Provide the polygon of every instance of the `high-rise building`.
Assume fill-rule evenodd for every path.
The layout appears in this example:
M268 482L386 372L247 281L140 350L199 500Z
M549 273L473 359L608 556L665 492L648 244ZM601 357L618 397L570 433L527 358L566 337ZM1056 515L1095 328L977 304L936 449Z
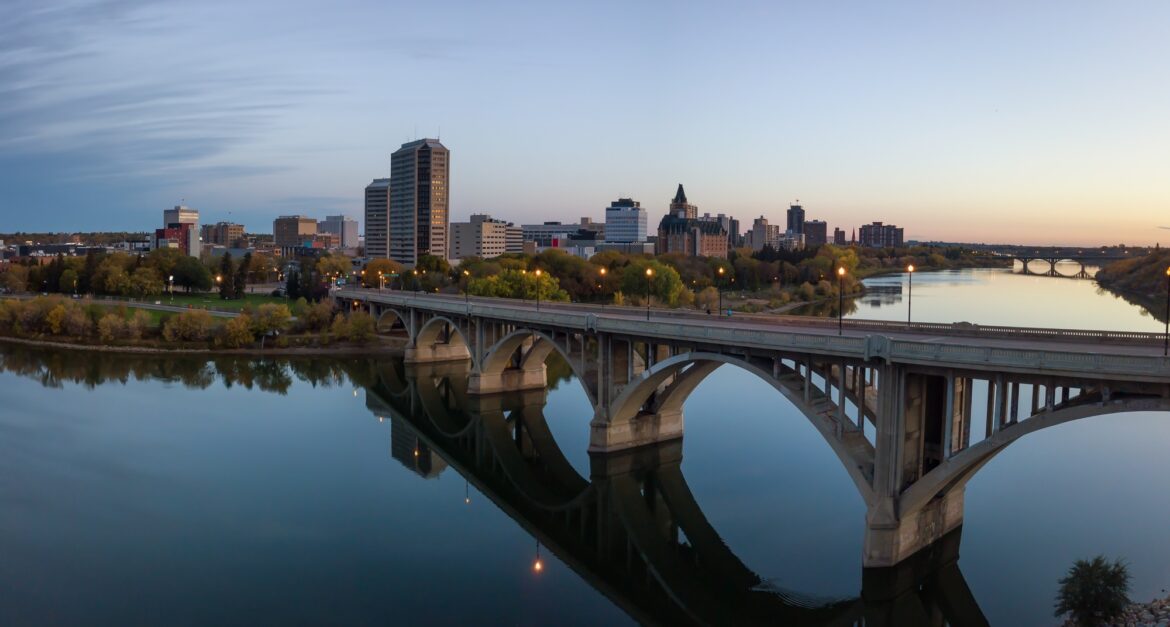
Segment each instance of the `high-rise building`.
M372 181L365 189L365 204L364 215L365 237L365 255L372 258L389 258L389 237L390 229L389 222L390 178L379 178Z
M876 221L871 224L861 226L859 230L859 244L864 247L882 248L903 246L903 229L892 225L886 225L881 222Z
M792 204L787 211L787 224L786 229L789 234L804 234L803 230L805 222L805 212L802 206L798 204Z
M582 217L578 224L567 224L557 221L548 221L541 224L527 224L520 227L522 231L522 242L534 242L538 248L556 247L563 240L567 240L572 236L579 236L585 233L593 233L593 239L604 239L605 233L605 225L594 221L587 217Z
M389 254L391 259L408 266L414 266L421 255L444 256L448 249L449 196L449 150L436 139L421 139L404 144L391 156L391 181L389 215Z
M201 250L200 242L199 215L197 210L182 205L178 205L171 209L164 209L163 230L178 229L187 233L183 236L184 244L180 248L189 256L199 257ZM164 239L173 241L174 237L164 237Z
M837 228L834 229L833 241L834 245L843 246L847 244L846 232L843 229Z
M688 203L682 184L680 183L677 189L676 194L669 206L668 214L674 216L679 216L681 211L684 219L697 219L697 206Z
M223 246L229 248L245 248L245 229L243 225L227 222L219 222L213 225L206 225L201 228L201 239L203 244Z
M810 220L803 223L804 245L810 247L823 245L827 243L827 226L826 222L819 220Z
M774 248L779 248L781 238L782 234L778 225L770 225L764 216L754 219L752 228L747 235L747 245L751 247L754 251L758 251L767 246Z
M343 215L327 216L325 220L318 222L317 229L318 233L336 234L339 238L339 248L355 248L358 244L358 225L357 221Z
M450 222L450 250L448 258L452 260L459 260L471 257L487 259L497 257L507 252L507 244L508 224L502 220L495 219L486 214L471 214L469 222Z
M645 209L640 207L640 203L628 198L621 198L614 202L606 209L605 230L605 242L610 243L620 243L647 242L647 213Z
M506 225L505 246L505 253L524 253L524 246L523 227L509 223Z
M299 215L281 216L274 220L273 227L274 245L279 248L302 247L313 247L312 243L317 233L317 221L312 218Z

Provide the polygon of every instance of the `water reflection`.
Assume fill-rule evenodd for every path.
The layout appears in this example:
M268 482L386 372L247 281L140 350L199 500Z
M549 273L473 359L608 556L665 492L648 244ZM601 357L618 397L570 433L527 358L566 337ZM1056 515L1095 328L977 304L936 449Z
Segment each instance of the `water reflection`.
M858 598L824 599L777 587L753 572L730 550L698 505L681 471L682 449L680 441L615 454L591 456L587 478L573 468L552 436L545 415L547 391L472 398L466 394L466 364L411 369L394 360L304 358L287 360L138 358L104 354L84 355L15 349L0 350L0 367L54 388L70 381L88 386L133 380L162 380L201 390L218 383L283 394L295 380L322 387L354 386L365 391L365 404L374 418L390 423L390 456L407 471L428 480L455 472L535 539L541 549L555 556L634 619L646 624L754 624L979 625L987 624L957 566L959 535L955 533L910 562L893 569L865 570Z

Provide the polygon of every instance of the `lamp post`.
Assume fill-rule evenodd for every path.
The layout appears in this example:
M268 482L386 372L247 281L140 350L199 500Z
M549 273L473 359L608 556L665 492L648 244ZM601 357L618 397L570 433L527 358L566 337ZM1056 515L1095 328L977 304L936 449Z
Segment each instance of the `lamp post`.
M907 322L908 328L911 324L912 300L912 279L915 268L913 264L907 266L908 278L908 303Z
M719 315L723 316L722 297L722 281L725 270L723 266L718 267L718 273L717 288L719 304Z
M464 283L465 304L469 305L469 282L470 272L467 270L463 270L464 279L465 285Z
M838 336L842 335L843 331L843 281L846 271L844 267L839 267L837 272L839 281L838 289L839 293L839 321Z
M533 272L536 278L535 282L536 286L536 310L539 311L540 309L540 279L542 274L542 270L538 268Z
M412 273L414 277L414 290L416 293L419 291L420 283L418 276L420 275L417 269L413 269Z
M650 297L651 279L654 273L652 268L647 267L645 271L646 281L646 319L650 321Z
M173 286L174 278L173 274L168 276L169 285L170 301L173 305ZM76 279L74 282L74 291L76 295Z
M1164 356L1170 355L1170 267L1168 267L1166 271L1167 281L1167 317L1164 335Z

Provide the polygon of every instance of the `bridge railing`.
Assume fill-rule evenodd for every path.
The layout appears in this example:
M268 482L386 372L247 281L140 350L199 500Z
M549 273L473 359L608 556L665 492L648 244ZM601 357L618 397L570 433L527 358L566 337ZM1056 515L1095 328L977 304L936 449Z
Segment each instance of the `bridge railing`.
M1154 345L1163 341L1163 333L1129 331L988 325L965 322L945 323L887 321L860 319L844 319L843 326L848 329L880 331L892 334L907 333L986 338L1021 339L1037 339L1078 342L1138 345ZM815 328L825 329L838 327L837 319L804 316L736 313L731 317L708 315L698 311L659 308L652 310L655 320L670 319L717 322L721 325L743 321L780 327ZM468 302L475 307L486 307L498 302L511 316L524 303L509 299L474 297L466 301L462 298L420 293L361 290L347 290L348 294L338 294L362 299L372 294L402 299L421 298L430 306L443 302L453 305L446 311L465 312ZM579 314L602 313L634 317L643 315L644 310L633 307L576 303L541 303L541 313L554 311Z

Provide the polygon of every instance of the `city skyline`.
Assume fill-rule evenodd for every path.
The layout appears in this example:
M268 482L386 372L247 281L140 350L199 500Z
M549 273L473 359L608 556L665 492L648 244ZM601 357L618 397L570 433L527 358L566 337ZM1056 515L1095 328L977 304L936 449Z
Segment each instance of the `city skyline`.
M613 198L633 197L655 217L664 214L679 180L702 210L781 223L788 204L799 198L810 214L846 230L878 220L907 226L906 239L1079 245L1158 243L1170 189L1164 182L1170 133L1160 119L1170 94L1161 60L1170 47L1158 31L1170 9L1159 4L942 7L926 4L873 8L735 6L731 10L637 7L559 8L536 17L519 5L391 8L353 1L328 14L221 3L154 4L126 0L62 3L51 9L20 1L0 10L7 37L0 47L4 103L0 107L0 231L147 230L161 208L183 203L200 209L207 220L260 225L286 214L361 216L365 184L390 174L390 154L404 141L436 135L460 155L451 171L450 220L485 212L519 224L600 215ZM407 95L367 79L385 66L422 88ZM399 25L387 35L374 26L387 20ZM539 158L533 160L530 137L539 137Z

